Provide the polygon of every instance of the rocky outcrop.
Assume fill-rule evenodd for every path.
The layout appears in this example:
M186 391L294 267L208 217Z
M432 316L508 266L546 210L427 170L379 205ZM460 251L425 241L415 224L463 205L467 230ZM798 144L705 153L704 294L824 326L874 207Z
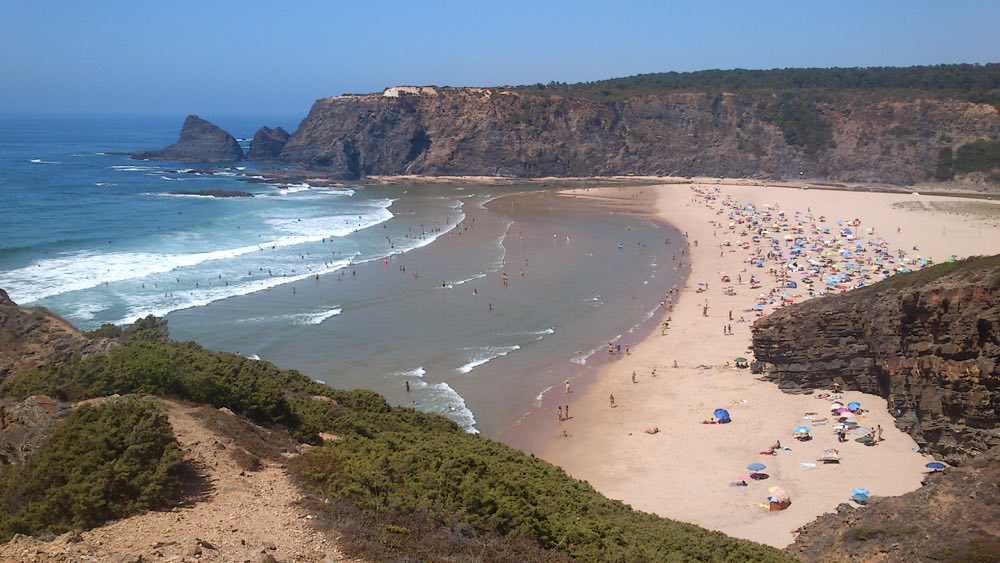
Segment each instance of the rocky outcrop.
M19 402L8 399L0 399L0 465L8 465L20 463L38 447L46 436L57 426L70 410L70 405L46 396L31 396Z
M278 158L291 135L281 127L272 129L265 126L257 131L250 145L248 155L248 159L253 160L273 160Z
M947 99L896 98L884 92L860 91L834 92L813 100L783 97L767 91L726 94L675 92L605 102L581 97L544 96L499 88L390 88L381 94L351 95L318 100L280 153L281 161L323 169L331 176L346 179L385 174L545 176L592 176L641 174L777 178L800 177L909 184L931 177L941 149L1000 135L1000 116L992 105ZM800 123L787 116L809 116Z
M1000 532L996 524L1000 519L1000 450L994 449L978 456L962 466L929 476L922 488L901 496L874 499L863 510L842 504L835 513L824 515L805 527L795 543L785 551L802 561L848 562L873 561L1000 561Z
M99 352L111 345L108 341L88 339L76 329L61 319L41 308L22 308L13 303L4 291L0 289L0 382L10 376L37 368L46 363L65 360L77 355L86 355Z
M841 295L825 297L783 309L755 323L753 328L754 370L788 391L808 391L838 382L845 388L876 394L887 399L898 426L938 456L955 463L1000 443L1000 256L944 264Z
M185 191L173 191L168 193L172 195L182 195L203 197L224 198L250 198L255 196L250 192L216 189L207 189L209 190Z
M213 124L194 115L189 115L183 124L178 142L160 150L132 152L131 157L135 159L152 160L168 160L192 162L218 163L240 161L246 158L236 139L231 135Z

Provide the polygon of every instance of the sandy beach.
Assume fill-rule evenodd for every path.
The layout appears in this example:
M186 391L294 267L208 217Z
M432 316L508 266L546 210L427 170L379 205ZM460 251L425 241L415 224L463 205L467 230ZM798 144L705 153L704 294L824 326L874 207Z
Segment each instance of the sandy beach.
M854 488L866 488L875 496L900 495L919 487L929 458L917 452L915 442L896 428L882 398L850 391L842 392L844 402L858 401L866 411L859 418L860 426L883 429L883 441L870 448L852 440L839 444L834 432L829 398L784 394L773 384L757 380L748 370L731 367L735 357L748 357L755 303L763 303L761 314L779 305L783 292L791 302L807 298L805 287L793 290L768 271L780 260L758 269L748 262L760 245L741 247L740 225L729 230L731 210L752 204L755 213L786 213L781 217L818 225L818 238L832 237L857 218L855 242L882 249L890 262L884 269L917 268L920 260L996 253L1000 248L1000 203L920 195L813 190L700 182L689 185L563 191L565 197L601 199L608 204L632 198L631 190L655 191L658 217L688 234L688 251L677 259L690 260L691 274L661 318L670 324L631 347L630 355L616 355L596 373L596 379L573 397L573 417L557 425L538 424L540 435L519 445L586 481L605 494L642 510L779 547L794 542L793 530L848 501ZM775 485L788 492L792 504L783 511L770 512L761 507ZM749 479L746 487L730 487L730 483L744 479L752 462L766 464L766 480ZM729 409L731 424L702 424L718 407ZM838 465L817 462L827 448L838 448L842 460ZM814 439L803 443L792 438L794 427L807 425ZM772 456L763 454L779 439L783 447ZM731 283L722 282L723 271L731 277ZM783 252L794 242L781 241Z

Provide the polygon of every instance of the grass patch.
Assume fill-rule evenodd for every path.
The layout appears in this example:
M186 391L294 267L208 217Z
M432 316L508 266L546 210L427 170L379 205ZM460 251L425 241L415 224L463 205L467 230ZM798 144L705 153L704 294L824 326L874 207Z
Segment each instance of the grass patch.
M8 541L14 534L61 533L75 528L90 529L109 520L168 505L179 496L182 483L182 457L165 414L160 410L158 401L151 398L125 397L94 406L81 406L66 419L22 465L0 468L0 542Z

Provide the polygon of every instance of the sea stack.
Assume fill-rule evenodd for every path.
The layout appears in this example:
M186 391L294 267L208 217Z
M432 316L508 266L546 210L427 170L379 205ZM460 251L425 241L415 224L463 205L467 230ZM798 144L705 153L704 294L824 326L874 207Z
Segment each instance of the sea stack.
M148 151L138 151L131 154L134 159L219 163L239 161L247 159L234 137L217 126L195 115L189 115L183 124L178 141L160 150Z
M278 158L281 152L291 135L281 127L271 128L264 126L257 131L251 143L248 155L249 160L274 160Z

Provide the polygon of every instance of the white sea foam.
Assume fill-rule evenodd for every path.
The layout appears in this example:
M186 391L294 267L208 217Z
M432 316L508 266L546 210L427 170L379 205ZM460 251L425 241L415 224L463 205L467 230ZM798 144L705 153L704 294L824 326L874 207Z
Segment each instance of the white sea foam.
M425 399L414 406L419 410L433 412L447 417L453 420L467 432L476 434L480 433L475 427L477 422L473 413L467 406L465 401L447 382L429 383L418 380L411 383L412 388L425 395Z
M545 394L554 387L550 385L537 394L535 399L536 401L536 406L540 407L544 398Z
M96 287L103 284L143 278L205 263L210 261L223 260L265 250L288 247L321 240L327 236L344 236L358 229L351 227L332 233L315 233L282 237L251 246L188 254L164 254L144 252L127 252L101 253L93 251L72 252L53 258L41 259L26 267L0 273L0 286L4 288L21 303L30 303L59 294ZM383 210L388 216L379 215L378 223L391 216L391 212ZM375 224L374 219L363 226Z
M446 282L445 287L449 289L453 289L456 286L462 285L469 282L486 277L488 273L481 272L476 275L471 277L460 280Z
M393 375L404 377L422 377L426 375L426 370L422 366L412 370L397 372Z
M343 310L339 307L333 308L317 312L294 315L292 316L294 324L311 325L318 325L328 319L341 314Z
M127 165L114 165L110 168L117 171L140 171L161 170L161 168L156 166Z
M116 185L116 184L109 182L96 182L95 185L101 187L111 187Z
M35 164L60 164L60 162L54 161L48 161L40 159L30 159L29 162Z
M323 275L337 270L347 265L347 261L332 263L328 268L293 276L263 278L244 283L202 288L196 291L173 292L171 297L164 297L162 293L154 296L144 295L132 295L124 298L130 312L127 316L114 322L118 324L131 323L148 315L164 316L174 311L204 306L223 299L245 295L310 278L318 274Z
M571 361L579 365L585 365L588 359L596 353L597 349L592 349L587 352L581 355L574 356Z
M459 367L457 371L463 374L468 374L478 367L498 358L505 356L521 348L518 344L511 346L490 346L471 349L472 353L469 357L469 362Z

